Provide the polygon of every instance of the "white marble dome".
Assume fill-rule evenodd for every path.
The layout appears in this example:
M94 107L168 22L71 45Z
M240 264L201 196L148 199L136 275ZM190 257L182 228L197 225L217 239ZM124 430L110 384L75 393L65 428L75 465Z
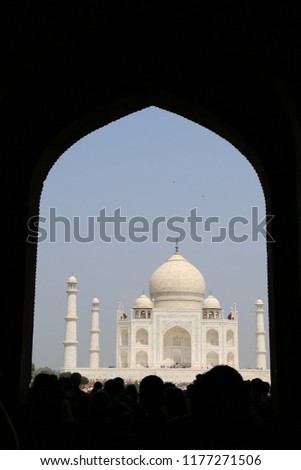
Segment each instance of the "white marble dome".
M210 294L209 296L205 298L203 305L204 308L217 309L221 309L221 307L220 303L217 298Z
M148 296L144 294L142 294L137 298L133 307L133 308L138 309L148 309L153 308L153 306L152 302Z
M180 254L177 252L155 270L151 277L149 286L150 296L153 299L155 308L171 309L182 310L199 309L203 300L205 291L205 282L201 272Z
M71 275L68 279L68 283L72 283L76 284L77 282L77 281L76 277L72 275L72 277Z

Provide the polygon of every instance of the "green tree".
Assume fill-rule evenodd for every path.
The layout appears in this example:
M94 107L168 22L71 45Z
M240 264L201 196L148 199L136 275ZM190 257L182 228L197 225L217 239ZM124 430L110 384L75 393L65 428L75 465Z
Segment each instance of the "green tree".
M71 376L71 372L62 372L59 374L59 378L70 378Z
M50 375L54 375L58 376L58 372L57 371L50 368L46 366L39 368L35 368L34 373L32 375L33 379L37 375L41 373L47 374Z
M71 372L63 372L59 374L59 378L70 378L72 374ZM81 385L85 385L85 384L89 383L89 379L85 376L81 376Z

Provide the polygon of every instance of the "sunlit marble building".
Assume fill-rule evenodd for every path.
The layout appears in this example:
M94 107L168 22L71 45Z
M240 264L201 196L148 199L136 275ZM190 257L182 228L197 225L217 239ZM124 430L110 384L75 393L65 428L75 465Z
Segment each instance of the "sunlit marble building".
M217 298L212 295L205 296L205 280L200 271L180 253L177 245L175 253L154 271L150 279L148 297L144 292L137 298L129 315L120 303L117 310L116 368L99 368L100 341L99 316L99 301L96 297L92 301L92 310L90 336L89 368L77 368L77 309L76 305L77 281L73 275L69 278L67 291L68 297L64 346L64 362L63 371L77 371L92 379L105 379L119 375L130 380L139 380L144 376L150 374L160 375L164 380L183 381L192 381L197 373L201 373L218 364L227 364L239 370L244 378L261 377L269 382L269 371L266 367L266 353L263 303L259 298L256 302L256 369L239 369L238 312L235 303L231 308L229 313L224 317L224 311Z

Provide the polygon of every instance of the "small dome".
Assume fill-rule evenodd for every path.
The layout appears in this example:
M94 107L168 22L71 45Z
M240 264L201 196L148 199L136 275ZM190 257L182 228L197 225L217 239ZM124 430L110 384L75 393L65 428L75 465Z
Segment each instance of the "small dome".
M203 306L203 308L220 309L221 309L221 307L220 303L217 298L210 294L204 301Z
M100 302L98 298L96 297L94 297L92 301L93 304L99 304Z
M263 305L263 302L259 297L256 302L256 305Z
M72 275L72 276L69 277L68 282L69 283L77 283L77 281L76 277Z
M150 280L150 297L155 300L155 305L157 308L176 309L185 309L187 310L200 308L204 297L205 287L205 282L201 272L180 254L177 252L155 270Z
M133 307L133 308L138 309L149 309L153 308L153 306L152 302L149 297L144 294L143 294L137 298Z

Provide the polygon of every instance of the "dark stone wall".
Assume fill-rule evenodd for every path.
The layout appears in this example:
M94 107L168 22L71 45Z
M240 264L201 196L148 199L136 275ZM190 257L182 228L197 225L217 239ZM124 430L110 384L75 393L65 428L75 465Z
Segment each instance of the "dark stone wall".
M11 385L0 390L4 401L11 413L24 398L30 378L36 253L36 247L26 243L28 217L38 214L40 194L43 182L52 165L69 146L88 133L116 119L151 105L177 113L212 130L236 146L254 166L265 191L268 215L273 213L272 234L277 243L268 244L269 320L272 378L275 406L280 421L292 435L301 419L300 401L297 392L301 322L300 273L300 123L300 60L301 34L299 9L290 2L219 1L211 0L199 2L126 1L94 2L58 1L30 2L30 8L23 2L2 2L0 8L1 28L0 111L1 186L2 318L0 332L0 373Z

